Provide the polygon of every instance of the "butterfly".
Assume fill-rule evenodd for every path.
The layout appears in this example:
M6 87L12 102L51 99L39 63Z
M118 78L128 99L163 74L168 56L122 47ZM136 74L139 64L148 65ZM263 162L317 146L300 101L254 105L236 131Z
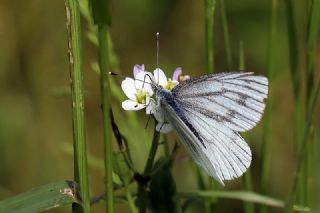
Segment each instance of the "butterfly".
M258 123L262 116L265 106L265 100L268 94L268 79L263 76L258 76L251 72L225 72L227 73L211 74L205 75L187 80L180 83L170 91L165 89L159 85L152 85L156 100L156 105L155 110L164 115L167 122L171 124L176 132L185 148L191 155L194 161L210 176L214 178L224 186L224 180L230 180L239 177L247 170L251 163L252 159L252 154L250 148L241 136L239 132L244 132L251 129Z

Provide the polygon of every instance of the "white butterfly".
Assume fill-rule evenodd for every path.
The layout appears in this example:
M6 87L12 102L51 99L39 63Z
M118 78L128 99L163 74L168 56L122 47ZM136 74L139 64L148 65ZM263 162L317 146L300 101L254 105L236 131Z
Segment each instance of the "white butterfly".
M211 74L202 76L184 81L169 91L158 85L152 85L153 90L157 101L156 110L165 116L166 121L172 125L180 138L182 143L191 154L196 163L206 171L211 176L224 185L223 181L232 179L241 176L251 164L252 156L250 148L239 133L246 131L254 127L261 118L263 112L265 107L264 99L267 98L268 90L268 81L266 77L253 75L253 73L233 72L227 73Z

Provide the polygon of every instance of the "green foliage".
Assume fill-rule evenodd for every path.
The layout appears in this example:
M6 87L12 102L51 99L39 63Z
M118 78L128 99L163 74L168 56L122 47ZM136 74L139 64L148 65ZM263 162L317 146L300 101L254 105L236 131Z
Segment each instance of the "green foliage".
M150 182L150 191L148 194L148 196L150 200L150 206L153 212L175 212L176 205L175 196L176 192L176 188L175 181L171 173L170 164L166 158L163 157L158 159L158 161L154 164L155 169L160 167L154 175Z
M37 212L73 204L75 211L82 211L79 190L75 182L71 188L66 181L49 184L10 198L8 196L38 183L49 182L57 178L72 177L74 162L75 180L80 185L85 211L99 212L112 211L111 202L115 212L180 212L230 212L239 207L236 203L241 202L244 212L255 212L258 208L261 213L279 211L318 212L320 207L317 201L320 185L317 164L319 160L319 95L320 89L317 59L319 55L320 0L296 1L292 0L246 1L206 0L187 4L182 1L126 1L74 0L67 0L69 44L65 35L63 11L59 1L39 1L21 9L15 6L18 0L0 6L0 35L4 35L5 40L0 49L0 198L0 212ZM165 152L159 142L160 135L155 132L152 139L154 125L145 126L148 119L144 112L125 112L121 107L121 103L126 98L120 86L124 76L132 76L133 64L145 64L149 72L154 68L156 55L154 34L157 30L161 32L159 65L167 72L182 65L184 73L193 76L216 71L237 70L235 61L239 61L239 69L268 76L270 84L266 111L260 124L246 135L253 152L253 163L243 179L227 182L224 188L212 184L212 180L199 169L189 173L188 154L172 145L177 139L174 134L166 135ZM71 90L69 85L67 65L71 68ZM70 47L70 60L66 59L67 43ZM108 70L121 75L110 77ZM50 211L70 212L70 208ZM64 143L71 140L73 130L75 143ZM101 101L104 116L102 122ZM22 163L27 164L22 167L15 167Z
M30 213L39 212L63 206L72 204L73 203L77 203L81 204L78 194L79 193L77 183L70 181L61 181L59 182L51 183L31 190L27 192L22 193L16 196L0 201L0 212L7 213L11 212L20 213Z

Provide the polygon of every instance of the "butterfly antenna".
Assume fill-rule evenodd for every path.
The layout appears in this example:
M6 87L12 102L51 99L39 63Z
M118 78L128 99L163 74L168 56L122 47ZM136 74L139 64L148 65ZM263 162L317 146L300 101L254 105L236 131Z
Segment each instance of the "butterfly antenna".
M157 47L156 52L157 50L156 55L156 64L158 69L159 65L159 40L160 34L158 31L156 34L156 49Z
M159 69L159 40L160 34L158 31L156 34L156 69ZM158 70L158 77L157 75L158 82L157 82L159 85L159 72Z

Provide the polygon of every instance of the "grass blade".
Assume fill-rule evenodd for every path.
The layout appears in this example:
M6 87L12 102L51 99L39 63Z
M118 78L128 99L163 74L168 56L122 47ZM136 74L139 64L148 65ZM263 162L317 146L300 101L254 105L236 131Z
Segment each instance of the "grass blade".
M177 194L179 198L202 197L201 198L205 197L218 198L230 199L241 200L241 201L254 203L280 208L284 208L285 204L283 201L251 192L243 191L192 191L188 192L180 192Z
M226 55L228 71L231 71L232 69L232 56L231 52L230 37L228 26L227 18L226 13L225 4L225 0L220 0L220 6L221 16L223 31L225 46Z
M263 127L263 141L261 151L262 160L261 165L261 194L267 194L268 182L269 178L270 156L270 137L271 115L272 106L273 92L273 82L274 58L274 50L276 43L277 25L276 27L277 22L278 10L278 0L272 0L271 3L270 27L269 32L269 40L267 60L267 76L269 80L269 93L264 114ZM260 213L263 213L267 211L267 209L265 206L261 206Z
M110 213L114 212L113 199L113 186L112 173L113 169L112 162L112 149L111 126L111 121L110 117L111 109L111 92L110 87L108 70L109 66L109 56L108 29L109 24L110 26L111 18L108 6L106 1L98 0L91 0L92 15L95 24L97 24L98 28L99 54L100 80L100 86L101 100L103 119L103 131L104 153L105 175L106 206L106 211Z
M13 197L5 200L0 201L0 212L30 213L39 212L67 205L72 203L76 203L80 204L80 200L78 196L77 186L75 182L69 181L62 181L60 182L52 183L36 188Z
M67 27L68 31L68 35L70 72L71 82L72 104L73 131L74 149L74 165L75 173L74 175L75 181L79 183L81 191L81 195L83 202L83 212L90 212L90 205L89 184L87 168L87 162L86 139L85 129L84 106L83 74L82 48L81 43L80 15L78 1L76 0L66 0ZM79 206L74 206L74 211L81 212Z
M307 107L308 109L312 96L311 98L314 88L314 74L315 70L314 69L315 51L318 37L319 33L320 11L320 0L312 0L309 15L308 27L307 48L306 62L307 88ZM312 158L313 156L312 143L307 143L307 155L305 159L304 158L305 163L303 183L301 183L305 186L304 195L305 199L305 203L301 203L311 207L312 193Z
M206 36L205 34L206 45L207 65L207 73L213 73L214 71L214 25L215 3L217 2L214 0L205 0L205 9L206 13L205 24L205 28Z

